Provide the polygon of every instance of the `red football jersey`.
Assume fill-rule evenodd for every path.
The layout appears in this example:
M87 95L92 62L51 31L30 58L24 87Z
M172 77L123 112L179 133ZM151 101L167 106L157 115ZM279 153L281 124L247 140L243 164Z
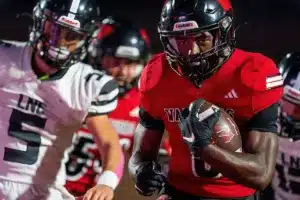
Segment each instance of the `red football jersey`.
M82 195L90 188L95 185L96 177L102 172L101 157L98 151L97 145L94 143L92 134L88 130L87 128L83 127L76 133L73 141L73 145L70 149L67 162L66 161L67 180L66 187L68 191L75 195ZM120 140L120 144L123 146L124 150L131 150L132 146L133 136L134 131L139 119L138 115L140 99L140 95L137 88L133 88L121 98L119 99L117 108L109 116L112 123L116 130L119 135Z
M230 59L211 77L203 82L202 88L197 88L187 79L179 76L171 69L164 54L159 54L153 57L145 69L142 74L140 85L141 95L141 107L153 116L164 121L166 129L169 135L172 152L168 177L170 184L176 188L185 192L199 196L216 198L225 197L242 197L252 195L255 191L245 186L238 184L231 180L222 176L218 178L207 178L196 176L195 168L200 169L207 165L203 162L199 163L204 166L194 166L200 162L193 162L189 149L183 141L178 125L179 119L179 113L192 102L197 99L202 98L228 111L234 118L242 133L243 128L243 124L255 114L262 110L279 101L282 93L282 80L277 68L272 60L258 53L251 53L236 49Z

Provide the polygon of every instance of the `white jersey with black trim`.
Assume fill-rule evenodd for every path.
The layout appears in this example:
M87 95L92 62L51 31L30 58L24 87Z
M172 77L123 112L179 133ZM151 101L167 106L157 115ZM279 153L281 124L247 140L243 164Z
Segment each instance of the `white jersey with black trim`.
M63 155L66 148L70 146L73 134L82 124L85 119L88 115L99 115L109 113L116 108L118 92L117 86L111 77L93 69L91 66L81 63L77 63L67 69L61 70L45 81L38 79L32 69L31 63L32 53L32 48L24 43L16 44L1 42L0 47L0 149L0 154L1 158L0 169L0 179L2 179L33 184L65 185L65 167L63 164Z
M272 182L272 186L274 191L276 200L300 200L300 141L293 142L288 138L279 137L279 148L277 156L276 169Z

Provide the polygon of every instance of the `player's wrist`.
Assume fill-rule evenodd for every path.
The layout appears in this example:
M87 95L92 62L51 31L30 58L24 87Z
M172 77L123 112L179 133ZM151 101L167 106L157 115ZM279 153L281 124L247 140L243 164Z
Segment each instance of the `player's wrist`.
M194 153L201 151L206 148L211 144L211 140L208 140L204 138L196 138L194 142L195 143L192 143L188 145L191 152Z
M201 148L194 148L192 152L196 159L197 158L203 158L203 154L209 149L211 149L209 148L213 145L210 143L205 146Z
M198 149L203 149L207 147L211 144L211 141L209 140L203 139L198 141L197 141L194 146L194 149L198 151Z
M99 185L105 185L110 187L114 190L115 190L119 183L119 179L117 174L114 172L109 170L105 170L99 177L97 183Z

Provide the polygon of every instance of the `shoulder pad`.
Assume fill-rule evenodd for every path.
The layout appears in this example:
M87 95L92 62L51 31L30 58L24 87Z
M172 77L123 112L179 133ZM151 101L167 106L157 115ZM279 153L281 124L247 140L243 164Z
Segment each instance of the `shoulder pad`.
M0 45L1 47L10 48L12 45L13 44L5 42L2 40L0 40Z
M75 65L77 64L82 66L79 67L82 67L84 70L94 72L94 71L102 73L104 73L104 72L94 68L89 64L82 62L77 62Z
M10 63L14 63L17 65L18 62L22 62L21 59L22 57L23 59L23 53L31 53L31 52L30 48L26 48L26 44L27 43L16 42L12 41L8 41L0 40L0 56L1 64L7 66L9 62ZM20 65L19 67L21 67ZM25 50L26 49L26 52Z
M98 85L99 84L103 84L103 83L99 81L103 78L108 79L112 79L114 78L109 75L101 71L97 70L96 70L85 68L85 72L83 74L85 77L85 84L90 83Z
M269 58L261 54L257 53L249 53L249 55L247 59L246 57L246 62L244 62L242 67L241 70L241 79L242 83L252 90L255 91L266 91L266 90L281 86L282 84L282 78L274 62ZM272 84L274 85L270 84L270 80L271 82L275 81L276 82Z
M4 40L0 40L0 46L8 48L15 47L23 47L28 43L24 42L14 41Z
M148 63L144 69L141 75L139 82L139 89L141 92L145 92L149 91L155 87L159 82L163 72L162 70L163 66L163 62L164 54L162 53L160 54L154 55L150 61Z

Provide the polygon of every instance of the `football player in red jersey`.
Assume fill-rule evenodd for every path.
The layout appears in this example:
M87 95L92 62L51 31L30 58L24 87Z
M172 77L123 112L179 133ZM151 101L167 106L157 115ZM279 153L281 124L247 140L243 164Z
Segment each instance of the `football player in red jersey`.
M113 76L117 81L119 88L118 105L115 111L109 114L109 117L120 138L120 142L124 149L130 151L133 135L135 128L138 123L138 115L140 96L138 92L137 81L144 66L150 57L150 47L148 35L144 30L134 26L131 22L110 17L104 19L100 26L100 31L97 38L94 42L89 59L89 63L93 63L94 67L99 69ZM86 127L82 127L76 134L73 141L73 145L70 149L66 162L67 180L66 186L67 190L77 196L84 194L90 188L96 184L97 177L101 172L102 168L101 157L96 148L92 135ZM123 173L124 162L120 165L118 173L119 181ZM110 101L111 96L109 94L105 97L106 101Z
M282 94L282 78L273 61L259 53L248 52L235 48L235 30L233 24L234 17L229 0L197 0L193 1L179 0L167 0L162 10L159 26L159 33L165 52L154 56L145 68L141 76L140 87L141 97L140 120L136 130L132 157L129 162L129 171L135 181L137 191L143 195L151 195L164 186L166 195L173 200L192 199L258 199L256 191L263 190L270 182L274 172L278 143L277 128L276 121L278 117L278 103ZM189 121L191 129L186 131L183 126L187 119L179 119L182 110L189 107L199 108L200 99L204 99L230 112L239 127L243 141L243 152L230 152L222 149L210 143L213 123L219 119L219 111L214 111L211 116L202 121L196 119L197 109L190 109L191 115L196 117ZM168 133L172 150L168 180L161 174L160 169L156 162L157 154L162 135L165 129ZM221 176L209 176L213 170L220 172ZM188 135L193 135L195 139L182 139Z

